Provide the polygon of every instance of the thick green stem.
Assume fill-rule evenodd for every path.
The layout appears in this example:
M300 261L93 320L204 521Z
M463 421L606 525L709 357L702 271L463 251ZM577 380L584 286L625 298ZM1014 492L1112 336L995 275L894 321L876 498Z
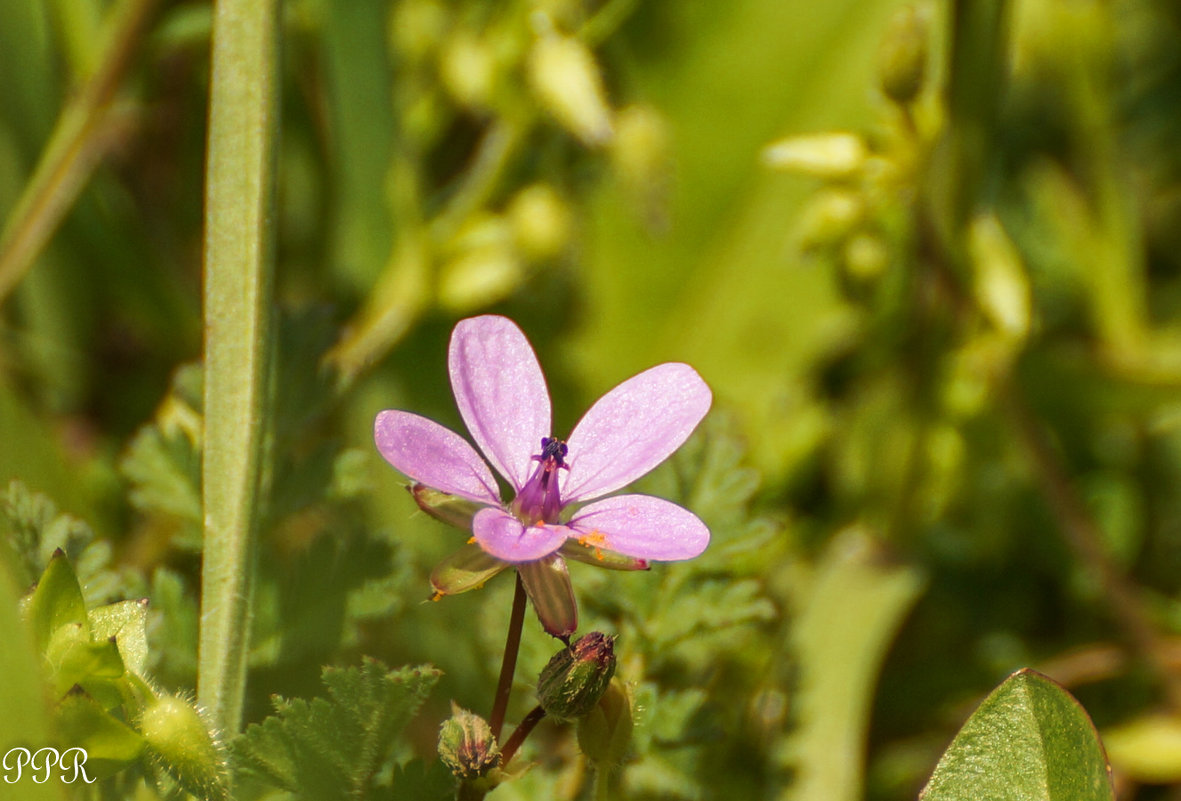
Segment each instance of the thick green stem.
M205 257L205 423L203 463L204 540L201 623L198 664L198 698L224 733L236 732L240 725L245 682L256 541L261 505L268 376L269 315L271 310L272 236L270 225L274 191L274 163L278 105L275 79L278 45L278 0L218 0L214 10L210 118L207 167Z

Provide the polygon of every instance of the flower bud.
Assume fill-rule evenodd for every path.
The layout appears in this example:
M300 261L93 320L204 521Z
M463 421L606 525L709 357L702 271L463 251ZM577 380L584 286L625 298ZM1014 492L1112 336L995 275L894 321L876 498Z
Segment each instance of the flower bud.
M405 0L395 5L390 17L389 40L393 50L397 52L411 64L417 64L423 61L438 45L448 24L447 11L437 0Z
M139 721L140 731L152 755L185 791L201 799L225 799L229 798L223 745L193 704L178 696L164 695L156 699L150 700Z
M928 28L926 16L914 6L909 5L900 9L892 18L880 48L878 58L879 81L884 94L891 100L900 105L908 105L917 97L923 86L928 55Z
M643 105L633 105L625 108L619 113L616 122L616 137L613 143L611 155L616 171L628 186L639 192L646 193L652 185L665 182L670 168L672 146L668 123L656 109Z
M501 758L500 751L489 724L481 717L452 703L452 716L441 725L438 743L438 752L441 760L456 777L465 780L471 780L483 777L500 764Z
M528 187L517 193L509 204L506 214L511 226L514 240L523 253L531 259L540 260L551 258L561 253L569 241L572 229L571 213L564 201L550 185L539 183Z
M974 292L978 304L992 324L1007 337L1014 341L1023 341L1030 330L1031 318L1030 287L1019 252L995 215L978 215L969 226L969 252L974 270Z
M538 690L540 704L547 714L559 719L578 719L590 712L603 695L615 671L614 637L598 632L591 632L557 653L543 669L539 677Z
M443 264L440 272L438 292L439 303L454 311L463 311L488 305L507 298L525 278L524 269L514 243L510 225L502 216L488 215L477 218L468 224L457 234L454 244L456 254Z
M767 146L763 152L763 162L773 168L829 179L844 179L854 177L864 166L869 156L868 148L862 138L852 133L831 132L785 138Z
M841 245L852 235L865 218L866 212L865 202L861 194L845 189L829 189L819 192L811 198L801 214L797 223L797 236L802 250L808 251Z
M622 681L614 678L596 705L579 722L577 732L579 746L586 757L599 766L606 767L619 764L627 754L631 741L633 722L630 697Z
M441 81L450 93L460 104L473 109L485 108L491 100L497 76L497 69L493 49L471 32L459 31L448 40L442 52L439 68Z
M568 130L589 146L603 145L612 138L611 113L606 98L599 69L591 51L579 40L554 33L545 33L537 41L530 54L528 62L528 76L534 92L543 106Z
M861 282L870 283L876 280L885 272L889 262L889 251L881 238L873 234L862 232L851 236L844 246L844 266L850 277Z

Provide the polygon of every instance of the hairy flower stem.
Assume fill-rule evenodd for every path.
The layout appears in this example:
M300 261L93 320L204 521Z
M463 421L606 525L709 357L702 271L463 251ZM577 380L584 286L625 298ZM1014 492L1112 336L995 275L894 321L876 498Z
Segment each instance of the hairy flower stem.
M546 715L545 711L540 705L533 708L520 723L503 745L501 753L502 765L507 767L524 741L536 726Z
M526 602L526 594L522 580L517 573L515 592L502 664L490 719L490 726L494 736L499 741L508 705L520 645Z

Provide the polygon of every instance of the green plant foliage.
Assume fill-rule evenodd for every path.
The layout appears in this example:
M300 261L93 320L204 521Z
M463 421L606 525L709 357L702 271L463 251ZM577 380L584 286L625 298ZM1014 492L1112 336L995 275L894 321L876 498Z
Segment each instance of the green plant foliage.
M267 783L292 793L294 797L320 800L380 798L381 773L387 769L396 740L437 682L440 674L432 667L404 668L392 671L377 660L367 659L360 668L326 668L322 678L329 697L308 700L272 698L275 714L258 724L252 724L232 745L235 757L246 769Z
M3 525L16 560L17 579L27 586L38 580L59 550L71 563L70 571L80 584L87 604L101 603L136 591L138 583L110 567L111 549L110 542L97 538L88 523L61 511L47 495L30 491L22 482L14 480L8 485L0 499L0 521Z
M147 599L122 601L89 610L87 616L91 631L91 636L96 640L112 640L117 644L123 664L129 670L143 677L148 659L148 648L146 627L147 617Z
M1112 801L1114 797L1106 758L1092 722L1077 701L1062 687L1041 674L1027 669L1013 674L983 701L951 743L920 796L921 801L1001 801L1012 798L1027 801Z
M5 801L339 798L490 801L913 800L970 701L1027 664L1067 686L1101 726L1123 801L1149 801L1178 794L1181 608L1181 12L1172 0L727 0L286 0L166 3L155 0L57 0L0 4L0 691L0 746L87 746L99 785L0 783ZM487 313L510 315L527 334L547 372L557 438L572 432L578 410L626 377L666 360L690 363L714 392L711 415L678 453L628 490L669 498L705 519L713 538L700 558L637 570L635 561L567 543L579 629L615 636L614 707L576 725L545 715L492 781L457 788L434 754L449 700L491 720L516 572L467 541L476 505L419 488L412 496L374 449L374 415L386 408L419 413L467 437L448 382L447 340L458 318ZM1075 718L1029 673L985 705L1009 725L973 723L979 760L1017 760L1029 734ZM500 748L537 703L537 676L558 646L527 607ZM215 733L192 700L197 688L228 700ZM270 16L216 30L217 15L236 9ZM1096 762L1076 759L1076 780L1098 777ZM385 665L438 664L439 672L385 671Z
M888 557L864 531L842 531L829 545L798 604L803 609L792 636L800 664L796 703L799 713L799 726L786 741L783 753L784 766L793 770L793 781L781 795L787 799L823 798L854 801L862 796L861 770L854 769L860 762L872 693L890 642L923 590L923 576L913 567L889 564ZM857 627L841 626L840 621L857 621Z
M23 625L17 610L18 598L15 582L10 577L8 568L12 561L6 544L0 541L0 638L6 646L0 649L0 675L5 679L0 684L0 751L7 754L9 749L23 746L30 741L48 742L51 730L50 717L42 702L40 667L37 650L27 625ZM29 782L13 783L8 789L14 801L48 801L62 798L64 789L59 785Z
M85 766L88 774L96 779L108 778L134 764L143 752L145 744L143 737L135 730L113 716L91 696L81 693L69 695L62 700L57 711L57 725L63 741L85 749L87 756Z
M633 702L636 710L635 752L645 757L625 767L622 781L642 797L695 798L713 760L724 760L730 749L745 749L753 769L746 780L753 791L780 772L771 756L785 729L760 732L753 711L765 674L791 675L793 660L787 647L769 653L754 645L770 631L788 631L780 612L783 599L775 599L760 575L760 563L786 556L786 537L780 526L751 512L751 499L758 485L758 474L747 465L743 440L735 434L733 421L723 414L710 416L677 454L637 485L639 489L677 501L694 510L711 527L711 543L704 556L689 562L656 566L648 574L572 569L581 608L593 616L581 627L616 632L622 679L635 685ZM726 702L711 694L725 685Z
M427 763L417 759L395 767L390 794L386 797L391 801L451 801L455 796L455 778L441 761L435 760Z
M162 406L157 421L140 429L130 443L120 465L121 472L133 486L128 498L143 514L175 520L179 529L175 537L177 546L196 550L200 546L201 491L199 450L200 412L187 404L174 390ZM182 372L192 372L192 368L182 368Z

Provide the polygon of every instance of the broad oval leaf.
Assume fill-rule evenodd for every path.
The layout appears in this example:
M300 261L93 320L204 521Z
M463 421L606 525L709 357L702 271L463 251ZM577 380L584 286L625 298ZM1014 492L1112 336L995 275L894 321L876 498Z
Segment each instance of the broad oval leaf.
M1009 677L981 703L944 753L919 801L1114 801L1106 756L1091 720L1079 703L1060 685L1034 670L1022 669Z

